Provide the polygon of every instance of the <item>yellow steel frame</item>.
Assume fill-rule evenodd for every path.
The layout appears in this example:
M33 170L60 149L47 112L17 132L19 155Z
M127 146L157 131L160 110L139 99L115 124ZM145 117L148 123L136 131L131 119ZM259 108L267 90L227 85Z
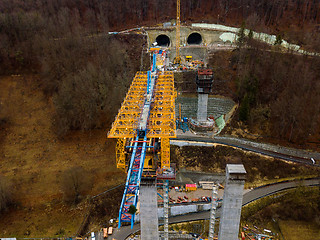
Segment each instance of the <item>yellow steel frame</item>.
M156 83L154 94L154 101L150 112L148 126L147 137L160 138L172 138L176 137L175 111L175 104L176 92L174 88L174 77L173 72L166 71L160 74Z
M137 72L127 94L123 103L115 120L112 125L111 129L108 134L108 138L130 138L134 137L136 133L135 129L137 128L137 122L139 119L144 101L145 97L143 96L146 91L147 85L147 72Z
M177 94L174 88L174 77L173 72L159 72L154 91L154 95L149 116L147 131L147 138L161 138L161 168L170 168L170 138L176 137L175 110L175 99ZM108 134L108 138L118 138L116 149L116 153L117 167L121 169L125 170L126 166L125 159L125 150L126 138L134 138L137 133L136 131L144 103L147 84L147 72L137 72L123 103Z
M124 138L119 138L117 142L116 149L116 160L117 168L122 169L124 172L126 168L125 157L125 149L126 139Z
M161 169L169 169L170 167L170 139L168 138L161 138Z

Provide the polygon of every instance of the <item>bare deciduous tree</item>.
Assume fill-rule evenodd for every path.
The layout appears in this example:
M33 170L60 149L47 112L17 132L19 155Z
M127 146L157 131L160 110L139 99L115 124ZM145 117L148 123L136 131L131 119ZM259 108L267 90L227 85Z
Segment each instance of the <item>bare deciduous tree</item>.
M92 181L93 179L91 175L81 167L73 167L63 172L62 177L61 187L64 194L64 198L66 202L77 204L85 194L87 194L90 189L91 191L92 185Z
M5 210L13 203L13 199L12 188L10 181L5 177L4 176L0 176L0 211L4 211Z

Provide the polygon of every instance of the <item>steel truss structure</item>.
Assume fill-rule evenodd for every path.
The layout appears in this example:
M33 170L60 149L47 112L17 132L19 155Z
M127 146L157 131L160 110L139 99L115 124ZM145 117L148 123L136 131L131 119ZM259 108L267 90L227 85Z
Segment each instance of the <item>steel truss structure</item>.
M165 71L158 71L157 65L162 69L165 61L165 54L161 53L153 55L153 61L152 70L147 72L137 72L108 134L108 138L118 138L116 149L116 159L117 167L127 172L126 184L119 212L119 228L123 222L130 222L132 228L135 220L135 214L129 210L131 205L137 207L139 192L139 188L144 167L144 163L148 149L153 149L154 154L156 154L156 144L160 145L160 154L161 170L165 170L170 168L170 138L176 137L175 110L175 104L176 92L174 88L174 77L173 72ZM130 161L126 161L130 154Z
M165 137L176 138L175 110L175 104L176 92L174 88L174 79L173 72L166 71L168 72L159 73L154 87L153 100L151 105L147 129L147 138L157 138ZM148 82L147 72L138 72L135 77L117 116L116 117L108 134L108 138L134 138L137 133L138 125L141 115L144 103L146 90L147 90L147 80Z

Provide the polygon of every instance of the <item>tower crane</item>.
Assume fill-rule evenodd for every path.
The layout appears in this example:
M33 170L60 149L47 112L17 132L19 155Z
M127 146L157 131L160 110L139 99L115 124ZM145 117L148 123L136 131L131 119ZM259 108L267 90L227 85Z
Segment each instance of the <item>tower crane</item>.
M180 0L177 0L177 8L176 25L176 55L174 59L174 64L178 64L179 65L181 64L180 47Z

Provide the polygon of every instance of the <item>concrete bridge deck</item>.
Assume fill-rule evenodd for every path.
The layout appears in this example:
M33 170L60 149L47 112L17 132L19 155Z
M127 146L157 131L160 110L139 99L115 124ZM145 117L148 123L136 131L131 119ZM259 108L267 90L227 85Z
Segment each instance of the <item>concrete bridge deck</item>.
M141 184L140 187L140 209L144 209L140 213L141 228L141 232L142 240L154 240L159 239L158 224L157 200L157 190L155 185L145 185Z

